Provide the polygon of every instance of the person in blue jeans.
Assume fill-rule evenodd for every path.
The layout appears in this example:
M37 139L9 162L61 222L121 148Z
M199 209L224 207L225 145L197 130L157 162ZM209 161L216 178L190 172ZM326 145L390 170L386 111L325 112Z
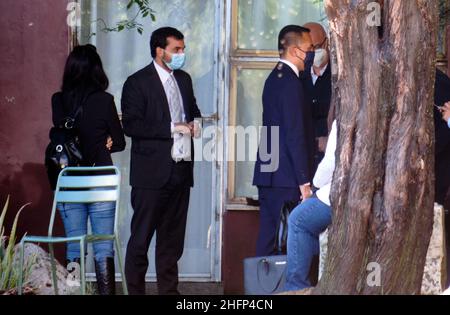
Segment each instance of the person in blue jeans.
M90 217L92 232L97 235L111 235L114 233L115 207L115 202L100 202L98 203L87 204L73 203L62 203L58 204L58 210L63 221L66 234L68 237L83 235L87 234L87 227L88 219ZM113 242L108 240L109 241L98 241L93 243L94 255L96 261L100 261L104 258L109 257L114 257ZM80 247L78 242L71 243L68 243L66 257L68 262L78 261L80 257Z
M320 251L319 241L319 237L328 227L331 223L332 219L332 210L330 204L330 192L332 179L335 167L335 154L337 138L337 130L336 121L334 121L331 130L324 158L320 164L313 180L314 187L320 188L313 197L305 200L290 214L288 222L287 261L287 270L285 287L286 291L293 291L305 289L311 287L309 276L313 256L318 255Z
M109 166L113 165L111 153L123 151L125 147L125 139L114 101L114 97L106 92L109 82L103 68L101 60L94 46L90 45L76 46L68 57L64 72L62 88L60 92L54 94L52 98L52 116L54 125L59 126L70 115L76 112L81 107L80 113L75 119L74 129L79 138L83 159L83 166ZM57 208L63 221L66 235L70 237L79 236L87 233L88 217L90 220L93 234L114 234L114 228L115 210L116 206L114 202L102 202L90 204L58 203ZM93 243L98 292L101 295L115 295L115 274L113 241L99 241ZM67 263L80 262L80 244L75 242L67 244Z

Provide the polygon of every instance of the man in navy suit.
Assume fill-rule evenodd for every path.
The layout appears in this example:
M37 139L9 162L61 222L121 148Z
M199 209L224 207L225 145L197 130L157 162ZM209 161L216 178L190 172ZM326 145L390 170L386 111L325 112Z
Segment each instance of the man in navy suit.
M279 35L280 60L266 81L263 94L263 130L254 173L253 184L258 187L260 206L260 229L257 244L257 256L267 256L276 254L274 247L276 230L280 219L280 211L283 204L288 201L298 202L301 198L306 199L312 195L311 186L313 164L314 142L314 131L312 126L310 105L306 100L301 82L299 78L299 73L310 68L314 60L314 51L309 29L294 25L289 25L282 29Z

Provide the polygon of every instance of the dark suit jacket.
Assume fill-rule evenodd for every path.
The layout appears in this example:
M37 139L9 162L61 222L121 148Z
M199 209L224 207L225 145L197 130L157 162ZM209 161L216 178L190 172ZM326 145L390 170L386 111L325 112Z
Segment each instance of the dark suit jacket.
M308 70L303 81L305 88L306 95L311 103L311 109L315 132L315 137L328 137L329 132L328 127L328 116L330 108L332 92L331 71L331 64L329 64L323 75L317 79L316 84L313 86L311 72Z
M263 132L261 142L268 144L268 152L272 151L273 143L271 143L271 126L279 126L280 137L279 142L279 166L276 171L269 173L261 171L261 166L271 162L262 161L259 151L254 172L254 185L262 187L277 187L294 188L312 181L313 154L314 150L314 132L312 127L310 105L305 100L302 83L291 68L283 63L279 63L266 80L263 95L263 127L269 127L266 139Z
M436 202L444 205L445 198L450 186L450 129L447 124L442 118L442 114L435 108L434 110L435 132L436 141L435 150L435 155L436 159L435 163L436 185ZM441 71L437 69L436 75L435 92L435 104L442 107L446 102L450 101L450 78Z
M311 104L311 109L313 124L315 138L324 137L328 137L329 132L328 127L328 116L330 108L332 92L332 79L331 64L329 64L323 75L317 79L315 86L312 81L312 77L310 69L304 72L302 76L302 81L305 88L305 92L307 97L307 101ZM315 173L324 156L324 153L319 151L318 141L315 141L314 150L314 167L313 172Z
M76 121L76 126L77 133L80 139L80 144L85 166L109 166L114 164L111 158L111 153L123 151L126 145L125 138L114 101L114 97L110 94L102 91L89 92L88 96L83 104L83 109ZM74 110L70 105L69 98L60 91L52 96L52 112L53 124L56 126L60 125L62 120L69 115L73 114ZM106 150L107 136L111 136L113 143L111 150Z
M161 81L153 63L129 77L124 84L122 96L122 117L123 127L126 135L132 138L130 173L130 185L138 188L157 189L161 188L168 182L173 166L173 160L171 154L173 143L171 132L171 119L168 101ZM193 90L192 81L188 73L178 69L174 74L182 96L186 119L189 123L195 118L202 116L197 106ZM192 151L192 169L189 180L193 187L193 149Z

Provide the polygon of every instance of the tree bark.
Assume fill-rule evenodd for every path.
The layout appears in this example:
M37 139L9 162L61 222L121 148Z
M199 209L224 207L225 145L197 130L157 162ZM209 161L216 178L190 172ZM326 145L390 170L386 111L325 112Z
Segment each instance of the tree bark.
M433 107L436 46L437 42L438 8L436 0L326 0L325 4L330 23L331 37L333 44L334 97L338 123L338 144L332 193L333 217L328 248L328 258L322 278L314 294L419 294L428 246L432 231L434 196L434 140ZM381 27L371 26L367 23L369 14L368 3L378 2L381 6ZM369 263L377 263L381 272L379 285L366 281L377 275Z

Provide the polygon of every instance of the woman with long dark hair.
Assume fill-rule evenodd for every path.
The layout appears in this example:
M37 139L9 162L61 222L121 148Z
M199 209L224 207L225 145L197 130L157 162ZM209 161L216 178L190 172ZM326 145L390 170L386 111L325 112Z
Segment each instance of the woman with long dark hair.
M100 57L92 45L76 46L68 57L65 67L62 87L62 91L54 94L52 98L52 109L53 123L56 127L64 119L73 113L78 112L74 128L79 138L84 166L108 166L113 165L111 153L123 151L125 147L125 137L118 116L113 96L105 92L109 84L108 79L104 71ZM57 206L64 224L66 235L72 237L86 234L88 218L90 219L93 233L102 235L114 233L115 203L111 202L102 202L91 204L79 204L59 203ZM99 295L110 295L115 294L115 275L113 241L100 241L93 244L95 260L95 266ZM80 262L80 248L78 243L69 243L67 247L67 262Z

